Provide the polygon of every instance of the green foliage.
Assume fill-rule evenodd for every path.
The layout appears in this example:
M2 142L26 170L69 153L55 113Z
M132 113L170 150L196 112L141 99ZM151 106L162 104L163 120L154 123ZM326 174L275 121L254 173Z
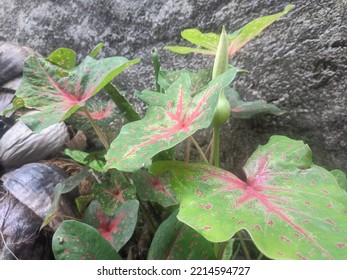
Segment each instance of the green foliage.
M135 229L137 223L138 215L139 202L136 200L131 200L125 202L110 216L106 214L102 211L101 207L96 201L92 201L89 206L85 212L84 219L83 221L97 229L100 233L113 247L117 252L121 249L131 237Z
M17 91L12 110L17 110L25 107L38 110L35 114L22 116L21 120L37 132L54 123L66 121L76 129L89 130L92 126L107 150L88 152L65 149L64 155L85 166L83 171L56 185L53 204L42 226L48 225L59 212L60 195L74 190L81 181L93 178L92 192L78 197L76 203L85 223L70 220L63 222L53 236L52 245L55 259L122 259L132 257L132 251L127 252L134 242L144 243L146 228L150 233L151 243L147 259L219 259L228 260L239 256L239 248L242 247L243 257L250 258L260 252L271 259L347 259L346 232L347 178L341 170L328 171L312 162L310 149L301 141L296 141L283 136L272 136L267 144L258 148L244 166L246 180L242 181L233 174L218 167L219 163L220 130L229 117L247 119L261 113L280 115L285 111L262 100L246 101L229 85L241 70L228 64L229 59L250 40L279 18L287 14L294 6L289 4L282 12L256 19L229 35L222 28L222 34L203 33L194 28L182 31L182 37L198 47L168 46L169 50L182 54L193 52L215 56L213 67L192 72L186 69L166 71L161 66L157 50L151 52L154 71L156 91L145 90L138 96L149 105L145 116L141 118L129 101L112 82L113 78L132 65L138 63L140 59L128 60L123 57L113 57L95 60L104 45L99 43L82 62L76 66L76 52L64 47L55 51L45 59L34 55L29 56L25 62L23 81ZM213 127L213 138L205 153L192 136L196 131ZM100 128L107 129L111 122L123 116L127 121L111 144ZM191 142L205 164L189 162L192 149ZM175 148L185 144L185 162L177 161ZM94 98L104 88L110 100L102 101Z
M283 136L273 136L267 145L259 147L253 154L247 162L244 169L248 180L244 182L231 173L205 164L198 164L178 162L155 162L151 167L151 172L158 176L163 172L169 172L171 176L171 182L180 201L180 211L178 215L178 219L196 230L209 240L213 242L221 242L229 240L239 230L246 229L259 249L269 258L284 259L346 259L347 251L344 245L346 241L346 207L347 195L339 186L330 172L312 163L310 149L300 141L295 141Z
M39 132L43 129L53 124L67 119L97 93L116 76L133 64L138 63L138 59L130 61L123 57L116 57L96 60L88 56L81 64L76 67L72 67L74 60L74 52L66 49L60 49L52 54L47 60L36 55L30 55L25 61L23 79L16 93L17 97L22 98L26 107L35 109L41 111L34 114L26 115L20 118L25 123L35 132Z
M55 258L59 260L120 260L121 258L107 240L103 238L101 234L93 227L81 222L70 220L63 222L60 227L55 233L53 237L52 245Z
M289 5L285 7L284 11L276 14L262 17L256 19L247 24L238 30L234 32L228 36L228 53L229 57L233 56L236 52L242 48L245 44L258 35L267 27L279 18L285 15L294 8L294 5ZM220 38L219 34L211 33L203 33L196 29L185 29L181 34L183 38L193 44L197 45L200 48L196 48L181 46L168 46L164 48L166 49L179 54L199 53L202 54L215 55L217 52L218 45Z
M213 243L209 242L198 233L180 221L176 219L177 211L175 211L164 221L162 223L156 232L151 245L148 255L148 259L153 260L204 260L202 259L212 260L216 259L214 252L214 248ZM189 250L185 249L189 247Z
M144 91L139 97L149 105L146 115L142 120L130 123L123 126L119 135L111 144L110 148L106 155L106 169L115 168L122 171L136 171L142 167L155 155L159 152L166 150L180 143L198 130L209 127L218 101L220 91L225 87L231 83L238 71L234 68L221 75L211 81L205 90L191 97L191 83L189 75L183 74L168 88L165 94L149 91Z

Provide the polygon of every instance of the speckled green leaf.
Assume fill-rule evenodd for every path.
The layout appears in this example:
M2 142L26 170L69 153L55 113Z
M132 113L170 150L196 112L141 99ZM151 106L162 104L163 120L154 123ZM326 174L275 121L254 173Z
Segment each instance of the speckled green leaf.
M97 93L116 76L130 66L138 62L138 59L130 61L123 57L113 57L100 60L96 60L88 56L81 64L76 67L69 69L63 68L35 55L30 55L25 61L23 79L20 86L16 92L16 96L23 99L26 107L41 111L37 114L21 117L21 120L29 126L34 132L38 132L52 124L65 120L81 107L85 105L85 102Z
M98 230L103 237L111 244L116 251L120 250L132 236L135 229L137 223L139 204L138 200L132 200L124 202L111 216L108 215L103 212L100 205L94 199L91 203L87 209L84 216L84 220L87 224L91 225Z
M148 201L155 202L159 204L164 207L167 207L179 204L176 198L170 182L170 179L165 177L158 177L154 176L143 170L140 170L132 174L133 183L136 187L136 192L139 198L143 201Z
M91 116L99 127L104 127L109 125L113 121L121 116L117 109L116 105L111 101L101 100L97 100L94 98L85 102L86 107ZM78 111L69 118L67 122L72 125L76 129L84 131L93 128L89 121L86 115L83 111Z
M136 188L130 183L126 179L123 174L116 170L112 170L111 174L111 178L105 180L101 183L93 183L93 192L97 201L101 206L104 213L111 215L124 203L129 200L134 200L136 196Z
M53 237L52 246L54 257L59 260L121 260L121 258L107 240L103 238L101 234L96 229L89 225L73 220L69 220L63 222L59 228L55 233Z
M212 70L210 69L201 69L197 72L181 71L177 71L171 72L164 70L160 70L158 80L158 84L165 90L167 90L173 82L174 83L183 73L187 73L190 77L191 83L191 95L194 95L199 92L205 89L205 88L211 80L212 78Z
M266 103L264 100L248 101L243 101L237 92L233 88L227 87L225 90L225 95L230 104L232 117L237 118L244 119L248 119L253 117L259 114L266 114L281 115L285 113L285 112L274 105Z
M191 228L176 219L177 211L175 211L159 226L152 241L148 254L148 259L151 260L216 260L213 243L209 242L202 236Z
M295 141L283 136L273 136L266 145L259 147L248 160L244 168L247 179L245 183L231 173L205 164L194 164L178 162L156 162L152 165L151 171L157 174L166 170L170 173L173 186L176 192L176 196L180 201L180 210L178 219L192 227L212 242L219 242L228 240L239 230L244 229L248 231L256 245L267 257L275 259L347 259L347 208L347 194L340 188L332 174L323 168L312 163L310 148L301 141Z
M139 169L155 155L160 152L168 149L178 144L198 130L209 126L214 115L215 108L219 97L219 91L231 83L237 73L237 69L233 68L221 75L211 81L204 91L191 96L191 82L188 74L184 74L171 85L167 90L165 94L161 93L148 91L141 94L141 98L150 105L145 116L142 120L130 123L123 126L117 138L112 142L109 150L106 156L106 168L115 168L122 171L135 171Z
M61 67L65 69L71 69L75 67L76 63L76 53L74 50L67 48L59 48L49 55L46 59L48 61Z

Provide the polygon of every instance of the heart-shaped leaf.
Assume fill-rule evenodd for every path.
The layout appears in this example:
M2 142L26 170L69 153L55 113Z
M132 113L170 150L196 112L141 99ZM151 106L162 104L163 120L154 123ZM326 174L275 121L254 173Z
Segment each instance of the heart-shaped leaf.
M205 164L194 164L178 162L155 162L150 170L157 175L165 170L171 173L171 182L176 192L176 196L180 201L180 212L177 218L192 227L212 242L220 242L228 240L237 232L242 229L247 230L258 248L269 258L280 259L347 259L347 217L346 213L347 197L346 193L340 188L332 174L323 168L312 163L311 152L308 146L301 141L295 141L283 136L272 136L267 145L259 147L253 154L247 162L244 169L247 177L247 182L243 182L231 173Z
M53 236L52 247L55 258L59 260L121 260L121 258L107 240L103 238L97 230L91 226L74 220L69 220L63 222Z
M238 30L234 32L228 36L228 46L229 44L228 53L229 57L233 56L236 52L240 50L245 44L258 35L267 27L270 25L280 17L287 14L291 10L294 8L294 5L288 5L282 12L275 14L258 18L250 22ZM181 33L182 37L191 43L196 45L200 48L187 47L183 46L167 46L164 48L179 54L199 53L201 54L214 55L216 54L220 36L214 33L203 33L196 29L186 29Z
M112 170L111 174L111 178L100 183L93 183L93 192L97 201L102 206L102 211L106 214L111 215L124 203L129 200L134 200L136 196L136 188L131 184L127 181L123 174L116 170Z
M226 97L230 104L232 117L237 118L244 119L248 119L253 117L259 114L266 114L281 115L285 113L285 112L274 105L266 103L264 100L248 101L243 101L238 93L233 88L227 87L225 90Z
M52 124L57 123L66 119L73 113L81 107L85 105L85 102L97 93L116 76L133 64L138 63L138 59L130 61L123 57L113 57L100 60L96 60L88 56L81 64L76 67L69 69L63 68L35 55L31 55L25 60L23 80L15 95L23 99L26 107L36 109L42 112L21 117L21 120L31 128L34 132L38 132Z
M94 200L89 206L86 211L84 218L84 222L91 225L98 230L101 234L113 247L117 252L121 249L132 236L136 226L138 214L139 202L136 200L127 201L123 204L114 212L112 216L109 216L102 212L101 206Z
M178 201L176 199L175 194L172 188L169 178L163 178L157 177L147 173L146 171L141 170L132 174L132 178L133 182L136 187L136 192L139 198L143 201L148 201L155 202L159 204L164 207L167 207L178 204Z
M169 149L187 138L198 130L209 126L213 117L221 89L229 85L237 73L237 69L233 68L212 80L204 91L197 94L191 98L190 84L190 79L188 74L184 74L171 85L164 94L156 92L147 91L141 94L141 98L150 105L145 116L142 120L130 123L123 126L119 135L111 144L110 148L106 156L106 168L115 168L122 171L134 171L139 169L155 155L161 151Z
M208 241L202 236L191 228L179 221L176 217L178 211L175 211L159 226L152 241L148 254L148 259L151 260L215 260L216 258L214 252L214 244Z

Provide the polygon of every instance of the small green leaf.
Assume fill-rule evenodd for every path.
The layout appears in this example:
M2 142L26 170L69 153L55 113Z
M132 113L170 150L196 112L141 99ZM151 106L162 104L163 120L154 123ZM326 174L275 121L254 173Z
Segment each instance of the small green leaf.
M66 48L59 48L49 55L46 59L48 61L54 64L59 66L64 69L71 69L75 67L76 63L76 53L74 50ZM68 73L60 69L59 69L57 74Z
M333 175L337 181L340 187L346 191L347 193L347 179L346 175L342 170L336 169L331 171L330 171Z
M111 143L110 148L106 155L107 164L105 169L114 168L123 171L136 171L145 165L153 156L178 144L198 130L209 126L213 117L220 90L229 85L236 75L237 71L234 67L211 81L206 89L192 97L190 90L191 83L189 75L184 74L170 86L164 94L156 92L147 91L142 93L141 98L150 106L143 120L130 123L123 126L117 138Z
M197 48L188 47L180 46L167 46L163 48L166 49L178 54L183 54L196 53L210 55L214 55L215 53L214 51Z
M85 164L83 165L89 164L89 167L96 171L101 172L103 172L104 166L104 162L101 160L95 159L91 160L87 160L90 155L89 153L83 151L66 149L65 148L64 153L65 155L71 158L75 161L81 164Z
M94 195L92 194L88 194L90 195L83 195L76 198L75 200L78 212L82 214L90 203L94 198Z
M227 87L225 90L225 94L230 104L231 108L231 114L233 118L247 119L251 118L259 114L272 114L278 116L283 114L286 112L273 105L274 104L269 104L262 100L250 101L243 101L237 92L233 88Z
M111 173L111 178L105 180L101 183L93 183L93 192L97 201L101 206L104 213L108 215L112 215L122 204L129 200L134 200L136 197L136 188L131 184L127 180L122 173L117 170L113 170L107 173Z
M121 260L121 258L107 240L103 238L101 234L96 229L89 225L77 221L69 220L63 222L53 236L52 247L55 259L62 260Z
M148 201L155 202L159 204L164 207L167 207L178 204L178 201L176 199L175 194L170 183L169 178L159 178L147 173L146 171L141 170L132 174L132 178L133 182L136 187L137 191L136 192L139 198L143 201Z
M122 114L124 114L124 117L130 122L136 121L141 119L140 115L137 112L129 102L118 90L112 83L110 83L105 86L105 90Z
M216 260L213 247L213 243L209 242L203 237L188 226L177 220L176 216L178 211L175 211L161 224L156 232L151 244L148 254L148 259L151 260Z
M156 162L150 167L150 172L157 176L165 171L171 174L171 181L180 204L179 220L192 227L210 241L215 242L222 242L228 240L237 232L243 229L247 230L260 251L269 258L278 259L347 259L347 208L347 193L341 189L333 175L323 168L312 163L311 152L308 146L301 141L295 141L283 136L273 136L265 146L260 146L249 159L244 168L247 179L245 183L231 173L206 164L195 164L179 162Z
M84 222L91 225L98 230L103 237L111 244L116 251L119 251L129 240L133 234L137 223L139 204L138 200L131 200L125 202L110 216L102 212L101 207L96 201L93 201L86 210L84 218Z
M93 49L89 55L90 57L95 58L99 53L104 46L104 43L100 43L96 45Z

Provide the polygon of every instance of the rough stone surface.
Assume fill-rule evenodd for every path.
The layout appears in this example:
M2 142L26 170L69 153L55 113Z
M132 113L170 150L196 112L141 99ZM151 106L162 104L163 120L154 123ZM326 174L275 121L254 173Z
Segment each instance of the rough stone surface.
M286 115L280 117L268 116L261 116L251 120L230 120L223 133L222 142L224 167L230 170L239 171L247 158L259 144L265 144L271 134L281 134L297 139L303 139L313 150L315 162L330 169L339 168L347 172L347 40L347 0L294 0L290 1L272 0L218 0L135 0L131 1L119 0L93 0L59 1L35 0L30 1L16 0L0 0L0 37L28 46L45 55L59 47L69 47L78 51L80 58L84 56L99 42L106 43L102 56L123 55L129 58L141 57L142 63L131 68L118 79L119 87L130 94L153 86L153 72L150 60L150 50L155 47L160 51L164 67L170 69L186 67L193 69L212 64L211 58L191 55L181 56L162 50L162 46L182 43L180 33L183 29L196 27L204 31L218 32L224 24L229 31L238 29L253 18L281 11L288 3L297 5L294 10L271 26L259 37L250 42L233 58L232 63L250 71L239 76L234 85L245 99L250 100L262 98L287 111ZM137 108L143 108L138 101Z

